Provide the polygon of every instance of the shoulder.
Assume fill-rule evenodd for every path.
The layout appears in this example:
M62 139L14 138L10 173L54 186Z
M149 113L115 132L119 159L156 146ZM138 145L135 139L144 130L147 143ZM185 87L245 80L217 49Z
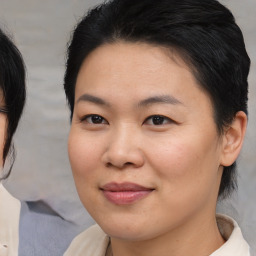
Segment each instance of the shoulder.
M78 235L72 242L70 246L64 255L65 256L69 256L73 255L80 256L101 256L105 255L106 250L109 243L109 238L102 230L98 225L93 225L85 231Z
M233 256L250 256L250 249L248 244L245 240L243 236L240 228L235 220L230 217L226 215L221 214L217 214L216 218L219 230L223 237L226 240L225 244L212 254L209 256L228 256L232 255Z
M2 184L1 182L0 185L0 205L1 209L0 213L2 217L6 212L8 216L12 215L13 212L15 215L15 217L19 216L20 208L21 204L19 200L12 196L5 188Z
M17 255L18 249L19 235L18 237L19 223L20 209L21 205L20 201L12 196L3 186L0 182L0 225L1 229L0 236L0 255Z

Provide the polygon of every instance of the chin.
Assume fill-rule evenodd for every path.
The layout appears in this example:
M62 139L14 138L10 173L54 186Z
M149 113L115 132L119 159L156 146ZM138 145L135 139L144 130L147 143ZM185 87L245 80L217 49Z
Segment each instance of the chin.
M145 225L138 225L138 221L135 226L130 223L118 222L120 223L107 222L109 223L98 223L98 224L103 230L106 234L112 238L129 241L137 241L146 240L152 238L153 236L150 231L145 229Z

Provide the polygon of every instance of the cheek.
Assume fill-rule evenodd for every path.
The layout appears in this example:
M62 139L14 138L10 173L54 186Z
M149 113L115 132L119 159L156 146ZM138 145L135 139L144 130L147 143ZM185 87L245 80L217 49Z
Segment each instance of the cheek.
M151 159L151 164L157 172L165 187L168 187L169 192L184 195L186 191L188 193L200 193L199 189L206 190L215 185L217 177L218 165L218 151L206 140L199 138L184 137L181 139L172 138L171 140L156 144L159 146L154 147L154 152L147 152L151 155L147 158Z
M184 142L180 140L171 139L169 140L161 141L160 143L156 143L152 142L152 145L145 147L149 149L147 153L148 157L147 157L151 162L150 164L155 167L158 171L160 175L174 177L179 176L183 177L189 170L189 166L194 162L196 162L197 156L197 152L189 145L188 141ZM152 152L150 149L153 149Z
M158 153L153 156L155 160L152 164L159 181L159 208L164 207L161 205L165 205L165 212L168 212L167 218L171 218L182 221L184 216L189 216L194 212L198 211L208 205L216 202L218 187L218 181L217 168L213 167L217 163L211 158L212 150L206 147L198 148L194 144L182 143L177 144L173 141L168 147L159 147L154 150Z
M76 187L79 196L81 201L87 210L93 215L93 212L95 201L98 195L95 188L97 185L98 169L98 165L100 162L100 145L94 140L78 132L75 132L71 129L68 142L68 148L69 158Z
M95 173L96 167L99 162L100 152L98 143L89 136L86 136L78 131L74 131L71 129L68 142L68 148L69 158L73 174L76 182L78 181L83 182L88 181L88 179L91 175Z

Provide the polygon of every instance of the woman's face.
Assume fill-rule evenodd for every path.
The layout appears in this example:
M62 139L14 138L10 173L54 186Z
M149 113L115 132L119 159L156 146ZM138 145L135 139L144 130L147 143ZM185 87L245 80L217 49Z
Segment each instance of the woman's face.
M221 163L222 155L222 141L217 132L213 117L212 105L209 97L199 86L190 69L180 58L162 48L140 43L128 43L120 42L99 47L86 58L79 72L76 85L74 113L69 138L69 155L75 182L81 201L98 224L112 237L131 240L149 239L187 227L194 228L202 219L214 216L217 197L222 171Z

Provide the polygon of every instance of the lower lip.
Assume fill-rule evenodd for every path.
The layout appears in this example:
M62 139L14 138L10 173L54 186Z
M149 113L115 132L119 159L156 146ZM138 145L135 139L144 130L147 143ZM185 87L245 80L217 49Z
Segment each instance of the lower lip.
M115 192L111 191L107 191L103 190L103 193L106 198L111 202L118 205L126 205L131 204L139 200L148 196L153 190L137 191L119 191Z

